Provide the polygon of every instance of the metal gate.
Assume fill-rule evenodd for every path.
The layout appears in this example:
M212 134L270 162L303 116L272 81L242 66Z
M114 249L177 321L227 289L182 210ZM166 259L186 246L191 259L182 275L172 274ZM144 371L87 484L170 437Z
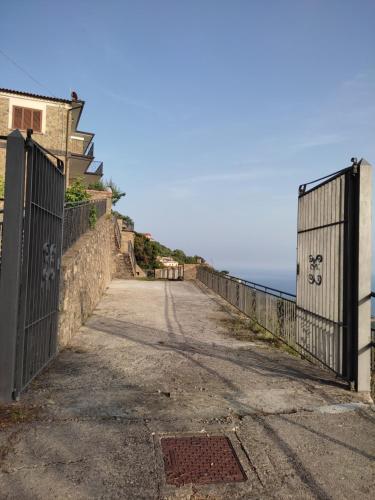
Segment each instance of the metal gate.
M8 136L7 148L2 261L2 268L0 286L0 348L0 399L15 398L50 360L56 352L57 325L59 292L59 280L62 240L65 183L62 161L55 157L31 139L29 132L26 142L18 130Z
M296 342L304 354L313 358L339 375L351 381L355 378L354 344L356 335L356 309L358 262L358 243L356 227L358 218L358 198L359 194L358 165L354 160L352 166L318 181L323 181L307 190L307 184L299 187L297 253L297 316Z

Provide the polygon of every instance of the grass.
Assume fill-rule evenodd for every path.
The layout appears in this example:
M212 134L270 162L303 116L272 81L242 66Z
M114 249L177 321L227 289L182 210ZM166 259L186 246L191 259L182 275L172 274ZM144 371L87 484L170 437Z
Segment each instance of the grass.
M261 342L282 350L294 356L299 356L297 352L269 332L256 322L250 318L241 317L237 317L225 318L220 320L225 327L229 336L234 337L239 340L246 341Z
M7 405L0 405L0 430L14 425L32 421L36 418L38 412L38 408L34 407L28 407L22 406L18 403Z

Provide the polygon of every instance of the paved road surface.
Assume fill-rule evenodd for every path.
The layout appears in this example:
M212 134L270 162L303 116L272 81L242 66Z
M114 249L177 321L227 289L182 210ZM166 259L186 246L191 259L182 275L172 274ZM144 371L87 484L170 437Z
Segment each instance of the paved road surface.
M14 424L3 425L0 435L0 498L31 499L137 499L178 498L191 499L310 498L374 498L375 414L371 406L360 403L331 376L306 362L265 344L235 338L229 331L237 314L215 295L191 282L156 282L115 280L91 317L72 343L32 385L13 414ZM174 487L165 484L160 437L192 434L229 436L248 479L240 483Z

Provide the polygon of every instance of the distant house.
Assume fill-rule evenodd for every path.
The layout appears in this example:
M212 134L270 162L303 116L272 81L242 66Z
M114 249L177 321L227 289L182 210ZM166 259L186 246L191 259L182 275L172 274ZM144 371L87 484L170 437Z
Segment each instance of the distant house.
M143 233L143 236L147 239L152 241L153 239L151 233Z
M66 99L46 96L14 90L0 88L0 135L8 135L13 129L19 129L25 136L27 129L33 129L33 139L64 161L67 180L69 184L75 179L81 177L86 185L97 182L103 175L103 163L94 160L94 146L93 142L94 133L81 131L78 127L85 102L79 99L76 93L72 92L71 99ZM5 170L5 143L0 141L0 175L4 176Z
M179 263L176 261L171 257L160 257L160 256L156 259L165 267L178 267Z

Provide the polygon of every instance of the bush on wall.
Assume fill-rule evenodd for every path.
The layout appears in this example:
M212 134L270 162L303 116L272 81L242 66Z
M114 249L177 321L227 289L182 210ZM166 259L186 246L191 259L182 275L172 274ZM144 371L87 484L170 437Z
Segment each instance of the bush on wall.
M65 196L65 201L68 203L76 203L89 200L90 196L86 189L85 185L83 183L82 179L78 178L66 189Z

